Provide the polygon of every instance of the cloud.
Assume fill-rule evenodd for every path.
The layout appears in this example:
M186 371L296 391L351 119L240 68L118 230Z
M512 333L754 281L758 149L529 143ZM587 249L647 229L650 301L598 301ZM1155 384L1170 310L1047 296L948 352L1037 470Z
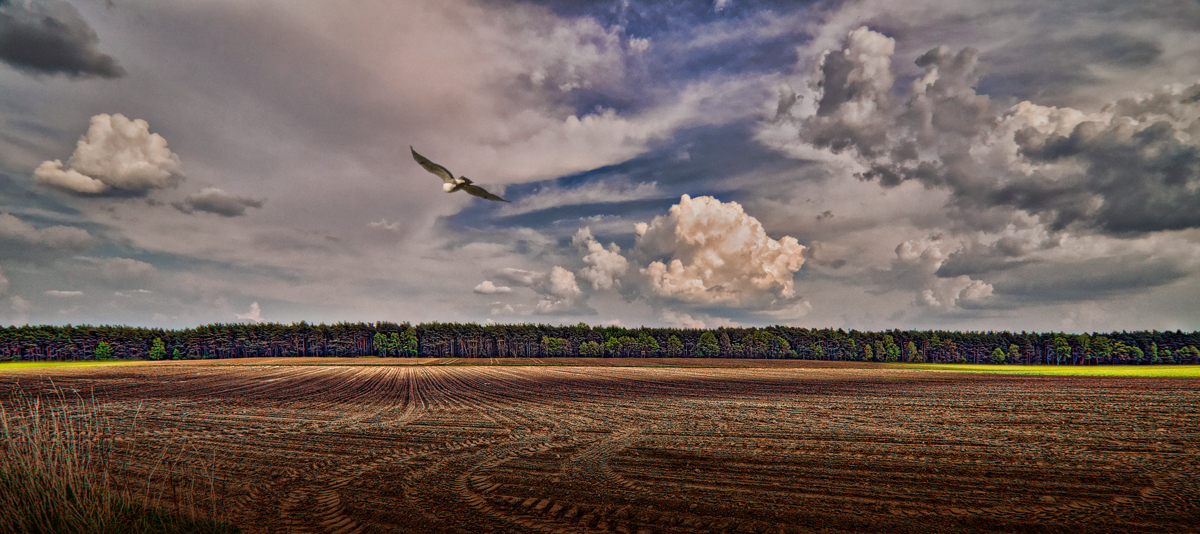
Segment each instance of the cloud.
M83 296L85 292L74 290L49 290L44 292L48 296L59 298L69 298Z
M554 185L543 187L535 193L525 197L511 206L504 206L502 213L508 216L564 206L626 202L658 197L659 193L656 182L633 184L616 180L606 180L590 183L572 188L564 188Z
M781 93L779 120L790 125L795 138L779 147L798 155L804 151L790 146L795 143L849 158L858 177L891 188L908 179L953 192L951 215L968 227L993 230L1007 222L1004 217L980 217L981 210L1019 210L1039 217L1054 230L1073 228L1123 235L1200 227L1200 98L1200 84L1168 86L1153 93L1117 100L1096 114L1023 102L1001 111L989 97L975 91L981 76L978 51L970 47L955 51L941 45L919 56L914 63L925 72L912 81L904 102L892 95L894 40L863 26L849 33L843 49L825 53L809 83L814 103L801 106L800 100Z
M492 282L488 280L485 280L473 288L474 292L480 294L503 294L512 293L512 288L505 286L497 286Z
M778 240L770 238L757 220L746 214L737 202L723 203L712 197L691 197L683 195L679 203L671 207L668 215L656 217L652 222L639 224L637 241L631 256L649 262L640 271L650 292L657 297L697 304L739 306L761 305L765 301L794 298L793 274L804 264L803 248L794 237L786 236Z
M534 307L535 313L542 314L569 313L595 313L584 305L581 298L582 292L577 283L575 274L559 266L553 266L549 272L535 271L507 268L500 271L498 276L516 285L532 289L537 296L537 302Z
M575 309L576 301L581 293L573 273L559 266L554 266L547 277L535 283L533 287L540 297L537 306L537 312L542 313L564 312Z
M696 318L687 313L677 312L670 309L663 309L661 313L661 318L667 323L676 328L695 329L701 329L706 328L706 324L703 320Z
M999 295L1014 301L1034 302L1106 301L1126 295L1144 295L1154 288L1173 284L1189 278L1195 280L1200 264L1200 244L1186 232L1160 232L1135 240L1106 236L1101 234L1085 236L1064 235L1052 246L1030 247L1019 260L1002 263L994 261L995 247L967 247L951 255L940 271L980 273L991 281ZM1032 234L1028 239L1031 245L1039 245L1038 237Z
M636 53L643 53L650 49L651 43L649 39L645 38L630 37L628 40L628 46L630 50Z
M842 50L826 52L820 64L819 75L811 82L819 93L815 115L808 120L802 133L813 145L830 148L834 153L852 148L865 155L874 155L876 147L885 141L889 124L886 120L894 105L891 94L894 77L890 67L891 57L895 50L895 40L861 26L848 34L846 46ZM797 98L785 91L781 96L777 115L787 113Z
M56 257L67 256L90 248L97 240L84 229L66 226L57 226L38 228L8 213L1 213L0 218L0 258L28 261L40 261Z
M27 300L20 296L14 296L10 298L10 307L12 311L11 324L16 325L25 325L29 323L29 313L32 309L32 304Z
M5 276L2 268L0 268L0 297L7 291L10 286L10 280Z
M247 313L235 313L237 320L260 324L264 321L259 303L256 301L251 304Z
M248 208L261 208L264 204L266 199L259 199L248 197L235 196L215 187L208 187L200 190L197 194L188 196L182 201L171 203L175 208L182 212L190 214L199 211L211 213L226 217L243 216Z
M0 3L0 60L21 71L34 74L61 74L71 77L91 77L114 78L122 76L126 73L113 57L99 51L97 35L74 7L62 0L9 0Z
M793 321L802 318L812 311L813 307L811 303L806 301L801 301L791 306L772 310L765 310L760 314L780 321Z
M571 242L582 255L574 271L555 265L549 273L510 268L499 271L498 276L516 285L533 288L539 299L536 307L539 313L564 312L593 313L586 303L590 297L601 292L619 293L628 300L645 300L662 320L675 324L704 324L707 320L730 325L729 319L710 318L705 310L711 308L734 308L775 313L774 318L799 318L812 306L795 296L793 277L804 262L803 248L794 237L785 236L778 240L770 238L757 220L746 214L736 202L723 203L714 198L685 196L664 215L656 217L649 223L638 223L634 246L626 256L615 242L604 247L592 234L589 227L578 229ZM579 287L578 279L588 284L586 292Z
M382 218L378 221L375 221L368 223L368 227L392 232L398 232L401 230L401 226L399 222L389 222L386 218Z
M184 179L180 160L168 147L165 139L158 134L150 133L148 123L140 119L131 120L120 114L102 114L92 117L88 131L79 141L75 151L66 164L59 160L45 161L34 170L35 182L78 195L144 196L153 190L174 187Z
M1024 102L1010 109L1004 120L1022 155L1035 172L1029 179L1014 179L990 192L988 199L1051 217L1056 228L1080 225L1115 234L1132 234L1200 227L1200 84L1170 86L1151 94L1122 99L1096 114L1085 116L1076 110L1049 108Z
M134 282L143 282L156 275L158 271L152 264L131 258L112 257L95 260L99 271L100 278L107 282L114 284L126 284Z
M1196 274L1196 260L1182 262L1179 258L1147 256L1136 252L1132 252L1113 257L1089 258L1083 261L1037 262L1022 265L997 277L996 286L1004 295L1024 301L1080 301L1095 300L1135 293L1143 293L1152 288L1172 283Z
M592 235L588 227L579 230L572 239L572 243L586 253L582 260L586 266L579 272L579 276L590 283L595 291L620 287L620 278L624 276L628 269L628 260L620 254L620 248L613 242L606 250Z
M993 286L981 280L973 279L966 275L947 277L938 275L939 270L954 250L946 251L957 244L945 241L941 236L934 235L924 238L902 242L895 250L896 256L889 270L879 273L877 280L886 290L901 289L915 291L915 301L918 305L945 311L982 304L993 295Z

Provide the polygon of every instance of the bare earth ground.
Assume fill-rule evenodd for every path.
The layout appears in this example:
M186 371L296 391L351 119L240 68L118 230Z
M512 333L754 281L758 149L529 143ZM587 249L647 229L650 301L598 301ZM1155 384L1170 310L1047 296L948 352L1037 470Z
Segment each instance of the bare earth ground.
M1197 532L1200 519L1200 380L982 375L770 362L760 369L713 361L711 368L586 366L587 360L570 360L575 366L454 365L450 360L324 360L264 359L26 370L0 377L0 394L18 386L27 392L55 385L91 393L124 436L118 451L126 467L120 475L144 487L149 472L207 473L200 482L212 488L222 514L249 532ZM135 490L171 494L161 486Z

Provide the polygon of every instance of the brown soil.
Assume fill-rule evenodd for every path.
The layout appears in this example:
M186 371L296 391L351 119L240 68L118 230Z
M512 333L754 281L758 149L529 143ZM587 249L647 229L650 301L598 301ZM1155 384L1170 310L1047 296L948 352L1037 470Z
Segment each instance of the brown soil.
M862 368L818 367L665 367L479 366L437 359L393 366L394 360L324 360L324 364L374 362L370 365L289 365L291 360L256 360L222 365L181 363L25 371L0 378L0 393L18 386L27 392L56 385L92 395L122 434L120 474L137 493L171 496L173 487L195 484L226 518L250 532L628 532L1195 532L1200 509L1200 380L1001 376ZM163 473L189 473L187 481Z

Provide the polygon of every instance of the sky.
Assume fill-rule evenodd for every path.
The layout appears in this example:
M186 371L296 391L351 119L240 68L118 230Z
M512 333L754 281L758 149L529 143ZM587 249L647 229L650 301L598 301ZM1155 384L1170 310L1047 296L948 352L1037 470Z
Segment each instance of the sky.
M576 324L702 328L785 325L815 328L1089 331L1200 329L1200 3L1194 1L886 0L841 1L427 0L330 2L297 0L0 0L0 324L120 324L172 328L212 323L381 321ZM512 203L443 192L440 180L413 161L409 147Z

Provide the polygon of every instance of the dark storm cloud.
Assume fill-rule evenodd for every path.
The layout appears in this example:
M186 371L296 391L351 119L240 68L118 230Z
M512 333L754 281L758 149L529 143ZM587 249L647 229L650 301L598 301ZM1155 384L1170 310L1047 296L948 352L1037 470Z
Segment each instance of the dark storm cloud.
M126 73L113 57L99 51L97 35L74 7L65 2L57 0L0 0L0 60L19 70L35 74L61 74L71 77L90 77L117 78Z
M1062 239L1060 235L1044 235L1007 235L988 245L984 245L973 242L966 242L962 248L948 255L944 262L936 269L935 274L940 277L953 277L965 275L975 277L979 277L1020 268L1033 262L1027 255L1040 250L1049 250L1059 246Z
M1113 257L1090 258L1085 261L1056 263L1042 262L1027 264L996 277L992 283L997 293L1023 300L1047 301L1095 300L1118 295L1141 291L1171 283L1193 274L1193 270L1185 261L1148 255L1130 254Z
M189 195L183 201L171 203L175 208L182 212L190 214L199 211L211 213L227 217L243 216L248 208L261 208L266 200L232 195L218 188L206 188L194 195Z
M800 140L836 152L848 151L867 168L858 177L891 187L909 179L953 192L954 216L972 228L989 223L976 213L1003 205L1039 216L1054 229L1088 228L1119 236L1200 227L1200 92L1200 86L1165 88L1152 95L1119 100L1097 115L1024 103L1001 112L988 96L976 92L981 70L977 52L969 47L956 52L944 47L933 48L915 61L926 73L912 83L905 103L896 104L890 90L895 76L891 68L892 40L861 27L850 34L844 49L826 54L813 84L819 95L815 116L797 122ZM1117 54L1104 46L1129 46L1130 61L1138 61L1151 52L1133 42L1102 46L1088 40L1106 56Z
M1200 227L1200 134L1200 87L1199 83L1180 91L1164 91L1144 99L1125 99L1112 106L1112 118L1107 120L1089 120L1081 122L1065 135L1043 135L1030 126L1016 132L1015 139L1024 155L1037 162L1073 162L1085 167L1085 171L1066 184L1049 181L1013 184L997 191L993 197L1031 211L1045 211L1055 213L1055 227L1064 227L1076 223L1096 226L1115 235ZM1094 206L1094 199L1102 201L1099 207Z

